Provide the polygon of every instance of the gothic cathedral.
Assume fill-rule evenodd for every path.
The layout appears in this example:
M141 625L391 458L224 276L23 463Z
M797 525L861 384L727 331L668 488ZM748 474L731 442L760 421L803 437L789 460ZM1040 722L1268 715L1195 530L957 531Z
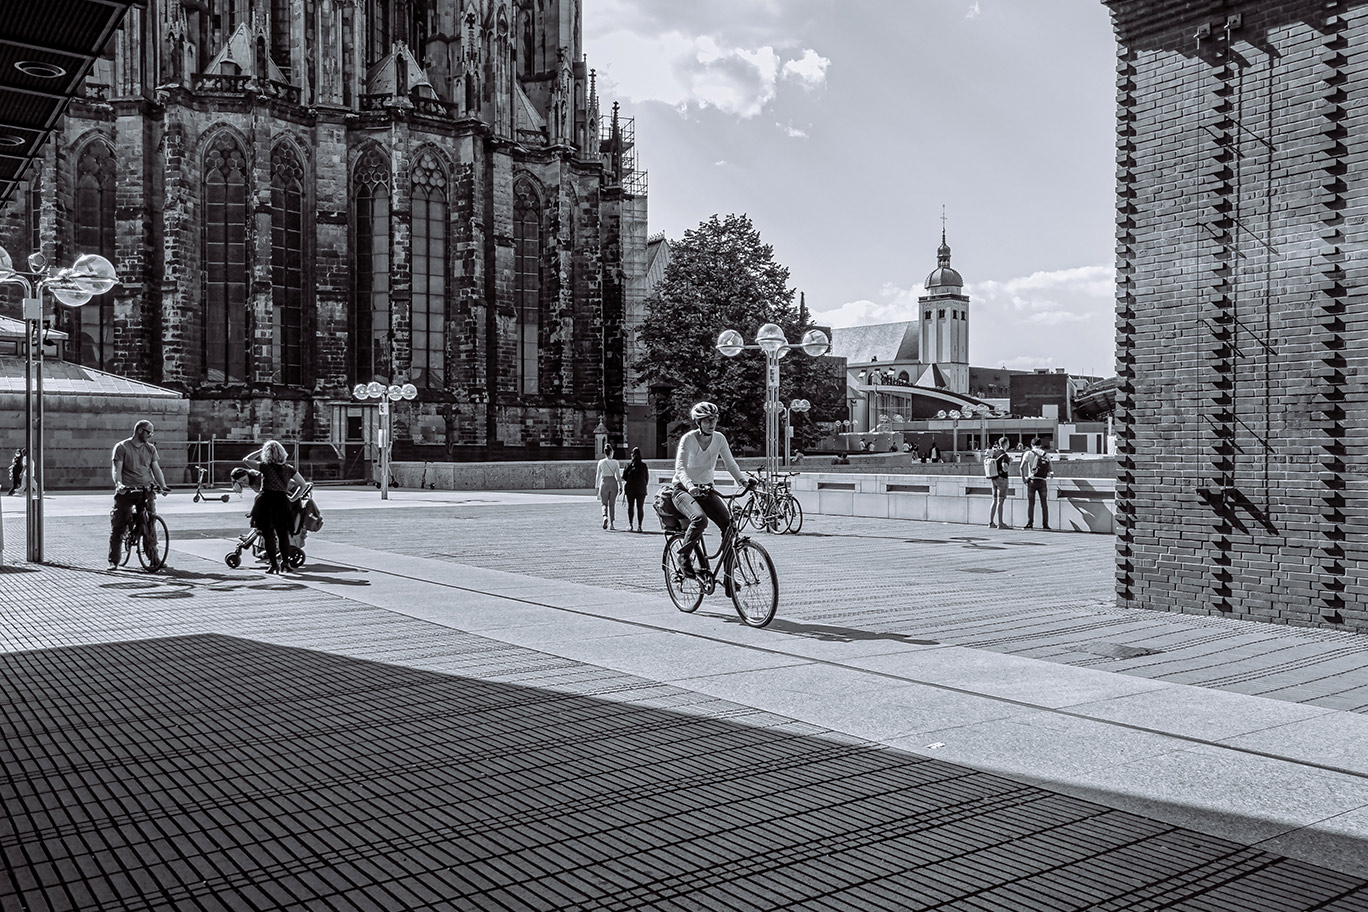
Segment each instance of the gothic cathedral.
M580 0L151 0L133 9L37 166L0 224L0 242L18 258L35 250L62 264L79 252L100 252L115 263L123 283L104 299L59 315L68 361L184 391L190 398L189 436L354 441L375 413L352 398L357 383L413 383L420 396L395 410L395 451L432 458L537 455L589 447L599 421L620 435L627 396L624 331L642 297L646 239L645 176L636 170L632 122L613 110L601 119L594 77L582 54Z

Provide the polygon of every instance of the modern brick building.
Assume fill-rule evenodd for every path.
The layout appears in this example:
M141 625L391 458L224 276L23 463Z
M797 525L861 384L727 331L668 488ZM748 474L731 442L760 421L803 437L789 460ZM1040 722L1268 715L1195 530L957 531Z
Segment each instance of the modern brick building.
M1368 3L1310 0L1107 0L1117 37L1117 303L1119 456L1117 588L1121 605L1298 624L1337 625L1368 633L1368 481L1364 433L1368 426L1368 63Z
M335 441L373 439L376 409L351 399L354 383L414 382L420 397L395 409L397 450L441 458L589 452L599 421L621 435L626 381L623 328L645 285L645 177L635 170L631 120L600 114L594 76L582 54L579 0L148 0L134 8L23 188L0 216L0 241L18 260L33 250L65 264L77 252L101 252L115 262L123 283L114 293L61 317L70 359L189 394L189 434Z

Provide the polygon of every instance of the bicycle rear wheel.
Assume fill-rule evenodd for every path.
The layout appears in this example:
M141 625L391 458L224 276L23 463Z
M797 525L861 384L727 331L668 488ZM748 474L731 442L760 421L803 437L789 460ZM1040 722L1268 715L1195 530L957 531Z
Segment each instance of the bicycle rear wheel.
M143 538L137 542L138 555L144 569L150 572L154 572L162 568L165 564L169 548L169 533L163 518L155 515L146 521L147 525Z
M796 497L790 494L787 499L786 504L787 521L788 523L786 531L796 534L800 531L803 523L803 512L800 504Z
M695 611L700 605L704 595L702 583L699 579L684 576L682 568L681 546L683 542L683 534L673 534L667 539L662 556L662 566L667 592L678 610L688 613Z
M765 549L757 543L748 539L738 543L734 550L731 571L731 596L739 616L749 626L764 627L775 617L778 603L778 578L772 560Z

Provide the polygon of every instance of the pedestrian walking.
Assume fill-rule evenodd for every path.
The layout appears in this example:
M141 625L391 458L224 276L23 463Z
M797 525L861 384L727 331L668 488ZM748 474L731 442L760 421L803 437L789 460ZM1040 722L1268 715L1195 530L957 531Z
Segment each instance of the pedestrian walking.
M983 461L985 476L989 478L992 485L992 502L988 524L990 528L1008 528L1005 518L1004 511L1008 491L1011 457L1008 451L1010 444L1007 438L1003 437L985 451Z
M604 455L597 465L594 485L602 508L602 527L606 530L615 530L615 504L622 489L622 471L618 462L614 457L614 447L608 443L604 449Z
M25 459L26 451L22 447L17 450L9 467L9 476L12 484L6 496L15 494L20 488L24 481Z
M1052 473L1052 465L1046 448L1038 436L1031 440L1031 449L1027 451L1021 462L1020 471L1027 490L1028 508L1026 529L1034 529L1035 503L1039 499L1041 511L1041 528L1045 531L1050 531L1047 500L1047 480Z
M649 468L642 459L638 448L633 446L628 464L624 467L622 475L624 484L629 525L629 531L643 532L644 503L649 485ZM633 527L633 518L635 514L635 527Z

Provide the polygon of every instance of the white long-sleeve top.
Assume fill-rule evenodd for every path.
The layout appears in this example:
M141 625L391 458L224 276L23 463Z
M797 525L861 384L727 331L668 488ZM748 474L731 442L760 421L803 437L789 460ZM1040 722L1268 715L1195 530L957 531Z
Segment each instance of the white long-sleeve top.
M730 449L729 444L724 435L715 431L708 446L704 448L700 439L700 431L696 429L685 433L680 441L676 457L674 480L686 487L701 484L713 484L718 460L722 459L726 468L739 485L745 485L745 478Z
M605 457L597 463L594 486L595 490L600 490L604 481L609 479L616 480L620 489L622 481L621 469L617 459Z

